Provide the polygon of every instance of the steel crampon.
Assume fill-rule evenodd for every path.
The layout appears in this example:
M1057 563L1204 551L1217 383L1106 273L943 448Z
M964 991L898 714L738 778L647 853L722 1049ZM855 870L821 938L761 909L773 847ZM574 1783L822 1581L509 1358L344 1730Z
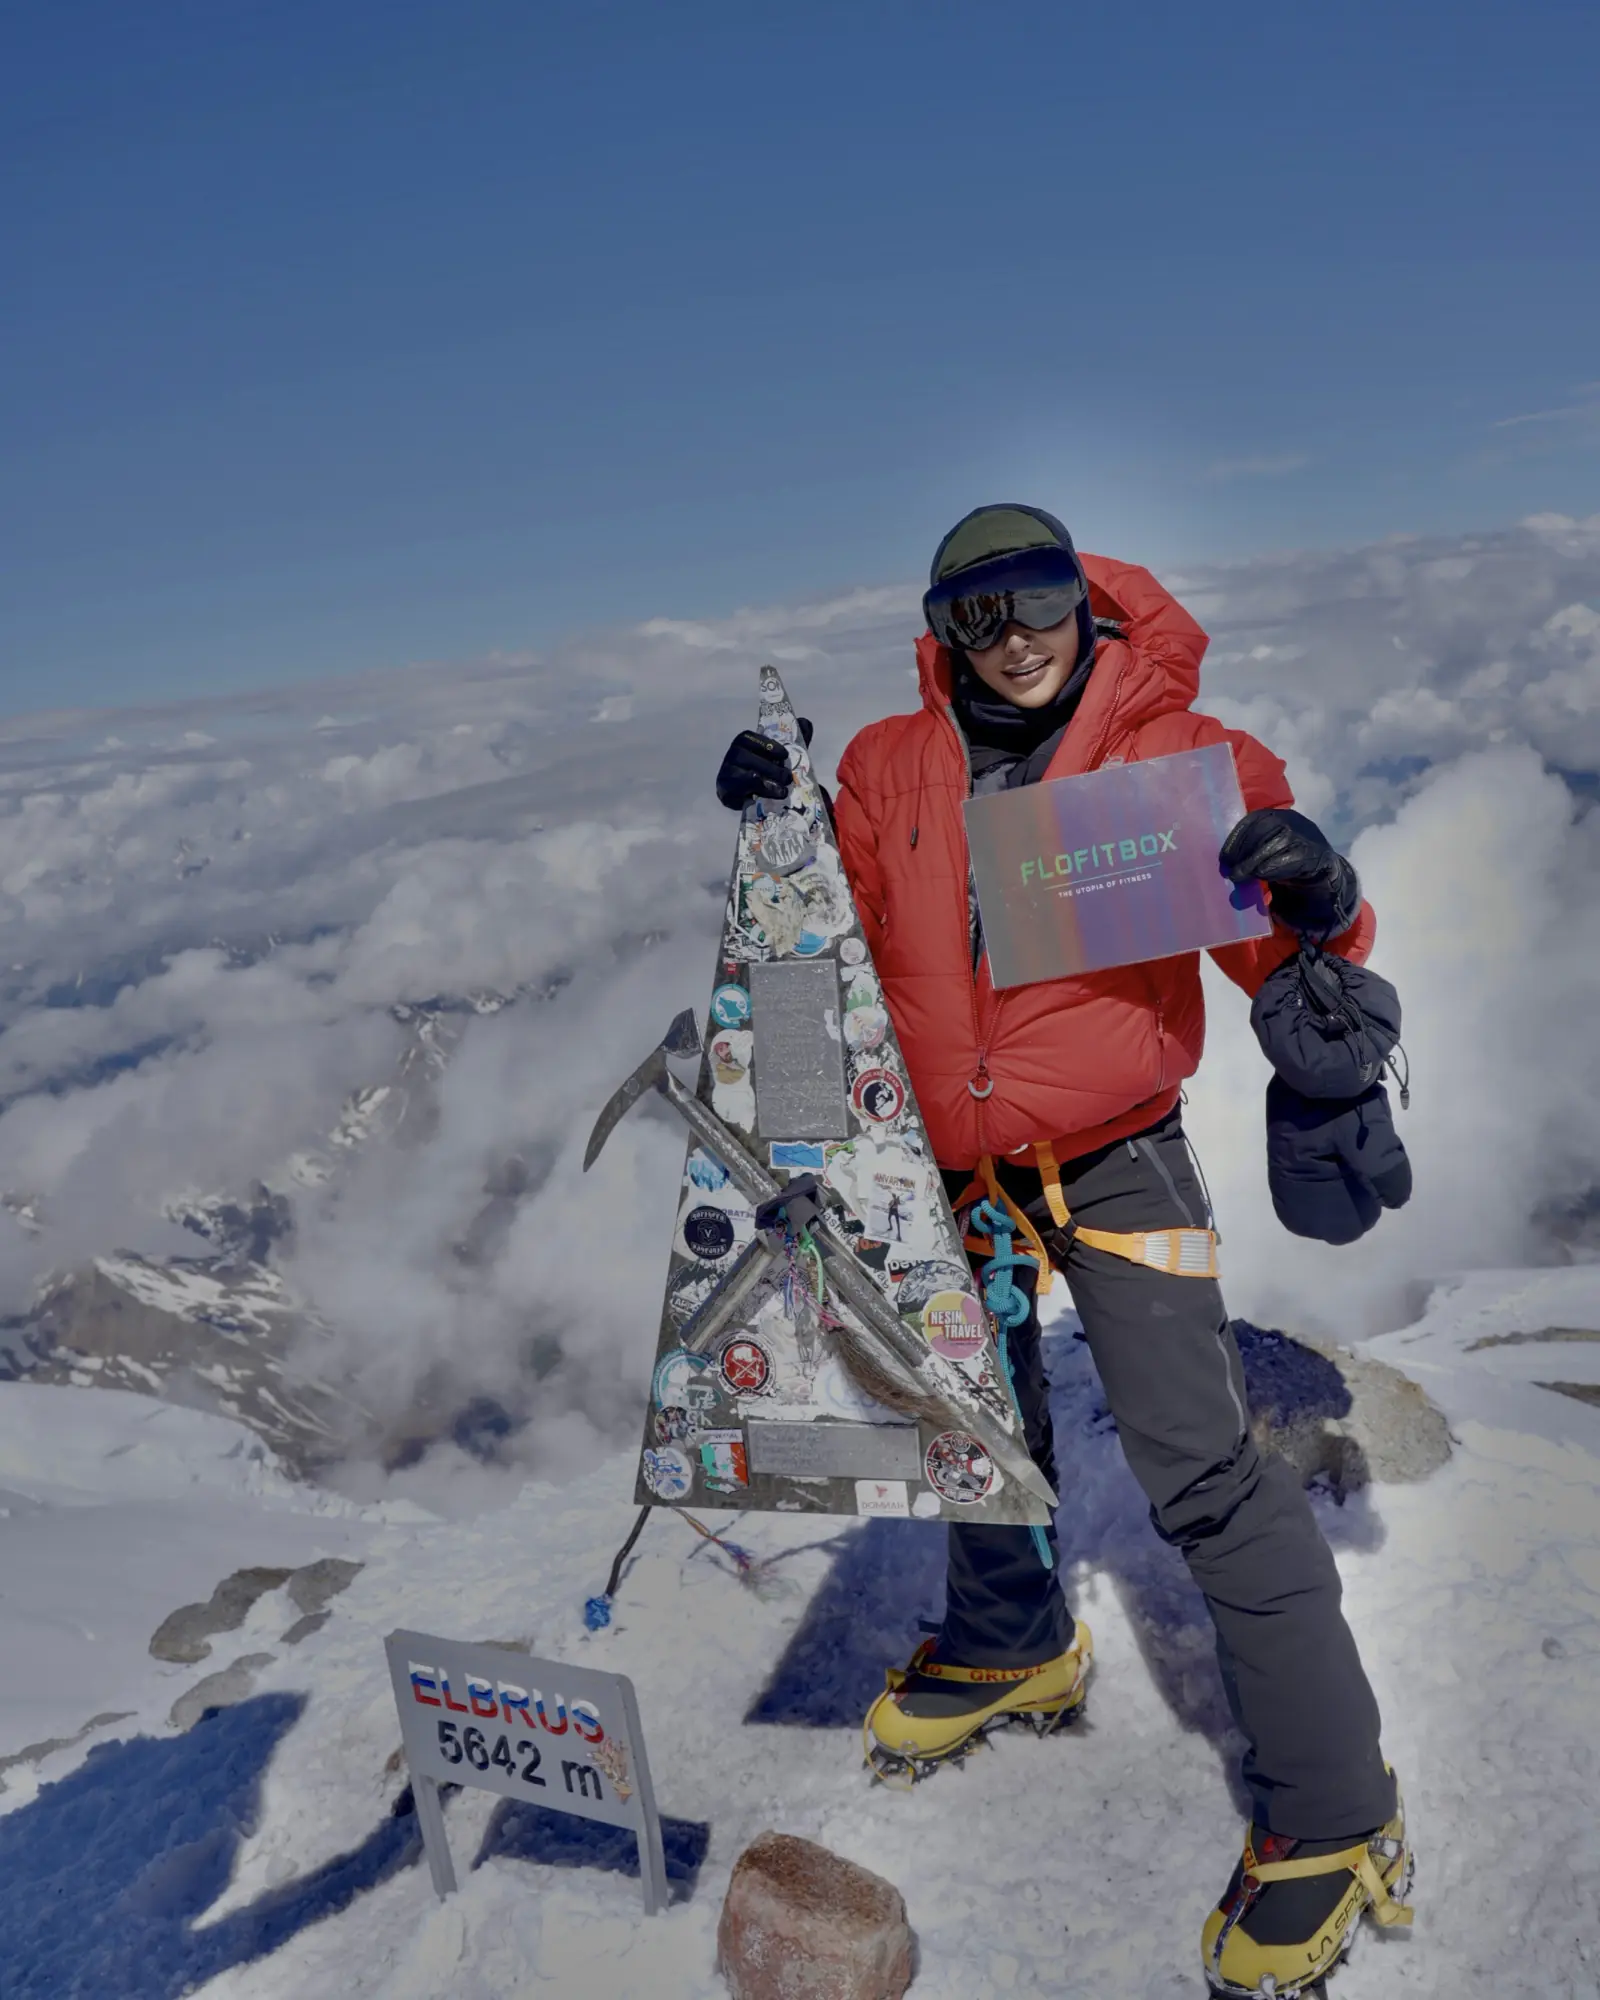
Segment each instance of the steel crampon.
M1327 1982L1342 1969L1354 1961L1366 1937L1365 1919L1369 1909L1363 1908L1357 1915L1333 1960L1310 1979L1280 1984L1269 1975L1256 1985L1248 1987L1218 1980L1208 1973L1208 1989L1217 2000L1334 2000ZM1391 1893L1397 1902L1409 1902L1415 1875L1415 1856L1407 1835L1404 1868Z
M1080 1685L1072 1698L1053 1709L1008 1711L988 1717L950 1750L934 1755L909 1755L895 1752L872 1740L869 1726L863 1727L863 1764L875 1781L891 1789L908 1790L941 1769L964 1766L969 1754L992 1745L991 1739L1010 1727L1025 1727L1037 1739L1069 1730L1081 1720L1085 1708L1084 1685Z

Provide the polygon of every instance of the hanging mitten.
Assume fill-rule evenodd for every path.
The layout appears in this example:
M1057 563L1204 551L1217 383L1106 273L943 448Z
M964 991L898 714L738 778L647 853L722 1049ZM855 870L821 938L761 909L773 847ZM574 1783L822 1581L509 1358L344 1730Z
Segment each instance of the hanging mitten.
M1384 1208L1399 1208L1410 1198L1413 1176L1380 1077L1389 1069L1400 1079L1402 1107L1409 1103L1409 1084L1395 1060L1402 1017L1394 986L1372 972L1309 945L1266 979L1252 1006L1252 1027L1275 1072L1266 1096L1268 1179L1275 1212L1290 1232L1339 1245L1354 1241L1373 1227Z

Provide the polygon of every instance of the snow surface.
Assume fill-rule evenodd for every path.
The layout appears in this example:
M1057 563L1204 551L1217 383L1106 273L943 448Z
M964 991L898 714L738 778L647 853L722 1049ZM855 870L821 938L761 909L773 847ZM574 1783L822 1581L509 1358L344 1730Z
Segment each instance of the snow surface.
M223 1419L120 1391L3 1383L0 1394L0 1761L50 1739L74 1735L96 1714L119 1711L162 1720L181 1689L232 1654L183 1670L149 1658L149 1637L170 1610L207 1598L221 1578L247 1563L298 1566L325 1555L359 1556L372 1524L342 1501L287 1482L251 1433ZM0 1764L0 1808L12 1810L35 1790L33 1766ZM294 1618L278 1600L276 1631ZM253 1625L219 1639L224 1649Z
M859 1768L860 1714L940 1596L940 1535L913 1522L714 1516L717 1526L771 1565L759 1596L680 1519L654 1518L623 1580L611 1630L591 1637L581 1617L632 1517L627 1456L562 1489L531 1483L469 1522L421 1519L418 1509L335 1513L281 1483L234 1426L97 1392L15 1388L0 1394L0 1462L32 1511L6 1520L3 1741L41 1727L36 1690L70 1653L44 1560L16 1565L16 1552L87 1525L61 1560L101 1565L59 1594L82 1606L124 1565L136 1582L99 1603L95 1688L46 1691L51 1718L78 1726L90 1706L133 1709L117 1740L59 1750L0 1799L0 1950L7 2000L160 2000L194 1989L214 2000L298 2000L307 1995L503 2000L546 1994L610 2000L703 2000L725 1990L712 1969L719 1904L736 1854L767 1826L811 1837L887 1875L904 1893L921 1952L917 2000L1013 1994L1162 1996L1200 1991L1195 1939L1240 1837L1235 1759L1203 1611L1177 1558L1151 1535L1068 1313L1049 1336L1064 1467L1062 1539L1099 1656L1086 1723L1043 1743L1019 1733L907 1794L873 1787ZM1425 1484L1381 1487L1322 1511L1404 1784L1420 1858L1415 1936L1371 1940L1336 1982L1336 2000L1600 1993L1600 1410L1534 1386L1494 1410L1531 1344L1472 1348L1486 1333L1600 1327L1600 1269L1477 1274L1437 1293L1419 1324L1378 1344L1421 1375L1455 1420L1457 1455ZM638 1690L676 1893L669 1911L645 1919L628 1839L465 1792L446 1806L462 1891L437 1903L398 1798L398 1732L380 1641L397 1624L503 1641L632 1675ZM158 1616L244 1559L298 1562L313 1550L356 1552L367 1562L325 1626L291 1649L278 1643L283 1607L220 1639L205 1668L167 1669L139 1656ZM176 1688L244 1653L273 1652L252 1696L178 1736L162 1720Z

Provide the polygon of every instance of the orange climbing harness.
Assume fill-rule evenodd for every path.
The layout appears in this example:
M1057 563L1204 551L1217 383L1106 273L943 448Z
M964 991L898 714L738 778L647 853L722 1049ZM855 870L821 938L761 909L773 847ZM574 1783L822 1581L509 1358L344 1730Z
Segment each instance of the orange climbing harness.
M1215 1231L1186 1226L1161 1230L1116 1232L1074 1224L1061 1187L1060 1172L1051 1144L1044 1142L1033 1147L1046 1203L1056 1232L1066 1240L1061 1245L1061 1256L1075 1242L1172 1276L1216 1279L1219 1275ZM958 1210L984 1195L1004 1208L1012 1217L1030 1252L1037 1258L1040 1268L1038 1292L1047 1293L1054 1279L1053 1263L1037 1228L1019 1204L999 1184L992 1156L984 1155L973 1180L953 1205ZM969 1236L963 1240L968 1251L988 1252L992 1246L984 1238Z

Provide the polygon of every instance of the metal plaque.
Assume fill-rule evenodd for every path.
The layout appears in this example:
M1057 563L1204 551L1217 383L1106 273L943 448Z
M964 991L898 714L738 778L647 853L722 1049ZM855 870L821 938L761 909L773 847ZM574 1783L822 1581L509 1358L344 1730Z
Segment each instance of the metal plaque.
M840 989L836 961L829 959L755 963L748 968L754 1039L753 1073L759 1136L784 1140L841 1140L851 1135L845 1095L844 1054L840 1023Z
M747 1430L749 1467L753 1474L807 1478L893 1479L919 1480L922 1472L922 1451L917 1426L852 1423L751 1421Z

